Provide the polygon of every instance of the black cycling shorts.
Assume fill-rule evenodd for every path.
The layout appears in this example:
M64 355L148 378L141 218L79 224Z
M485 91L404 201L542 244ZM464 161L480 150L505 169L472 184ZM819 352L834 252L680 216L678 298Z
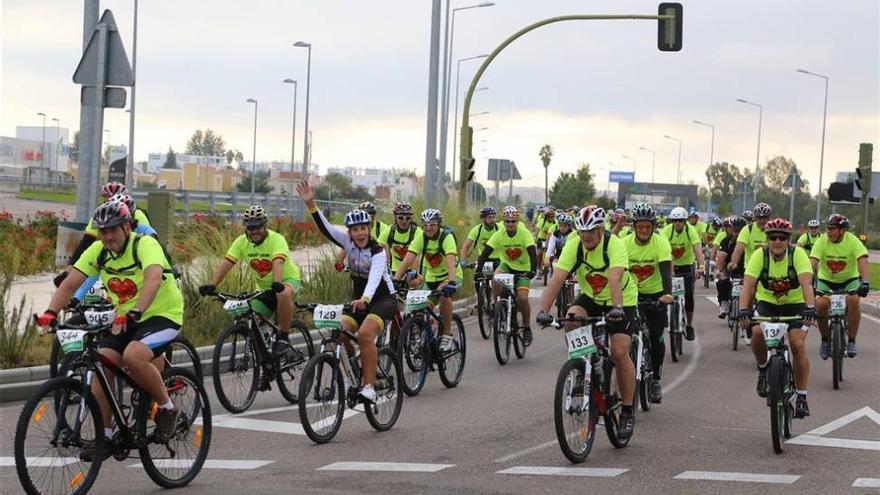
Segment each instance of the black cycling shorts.
M780 316L801 316L806 306L804 303L785 304L777 305L764 301L757 301L756 306L757 315L765 317ZM803 325L803 320L789 322L789 329L802 329Z
M633 306L631 307L624 307L625 317L623 321L619 322L607 322L607 330L608 335L619 334L633 335L637 316L637 308ZM578 306L584 309L588 315L594 317L607 314L612 309L611 305L598 304L592 299L581 293L575 300L572 306Z
M126 330L118 335L106 335L99 341L99 348L108 348L114 350L122 355L129 343L133 341L138 341L145 344L153 351L154 357L161 355L180 332L180 326L169 319L159 316L154 316L136 323L128 325Z
M694 289L694 274L693 265L674 266L674 276L679 277L683 277L685 286L685 311L693 311L695 306Z
M356 331L368 317L373 320L379 325L380 331L384 327L385 321L393 320L398 312L398 306L394 295L389 295L372 300L367 306L366 311L354 313L350 310L344 311L343 320L351 321Z

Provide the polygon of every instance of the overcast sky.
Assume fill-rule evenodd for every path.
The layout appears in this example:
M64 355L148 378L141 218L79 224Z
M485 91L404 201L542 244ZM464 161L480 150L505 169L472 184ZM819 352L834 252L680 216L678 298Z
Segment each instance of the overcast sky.
M651 180L651 154L637 149L641 146L656 149L656 181L674 181L678 144L662 137L664 133L682 139L682 176L702 183L709 158L710 130L692 123L695 118L716 125L715 159L755 167L758 109L734 101L741 97L764 105L761 159L781 154L795 159L815 191L818 178L824 85L822 79L795 72L802 68L830 76L824 186L840 171L855 168L859 142L880 144L878 0L703 0L684 2L684 49L677 54L656 51L656 21L578 21L551 25L532 32L509 46L488 69L479 85L491 88L476 95L471 112L491 112L472 121L475 128L489 127L475 138L483 155L514 160L526 178L544 185L538 150L544 143L555 149L550 175L574 170L579 162L592 162L603 186L609 169L632 170L624 154L637 158L637 180ZM181 152L192 130L211 127L250 159L254 109L245 99L260 100L256 160L289 160L293 89L283 78L306 79L306 50L290 46L299 39L313 43L310 126L314 133L314 161L324 166L396 166L424 170L431 1L427 0L370 1L230 0L196 1L151 0L139 2L136 158L172 147ZM70 80L81 53L83 2L71 0L0 0L0 135L14 136L16 125L40 125L39 111L60 119L63 127L77 128L79 120L79 88ZM657 1L496 0L496 6L457 13L453 59L489 52L509 34L534 21L562 14L656 14ZM106 0L100 8L112 10L131 58L132 1ZM128 120L123 110L107 109L105 120L112 144L128 143ZM301 157L305 84L300 84L296 152ZM474 61L462 63L462 91L477 66ZM455 8L477 2L452 0Z

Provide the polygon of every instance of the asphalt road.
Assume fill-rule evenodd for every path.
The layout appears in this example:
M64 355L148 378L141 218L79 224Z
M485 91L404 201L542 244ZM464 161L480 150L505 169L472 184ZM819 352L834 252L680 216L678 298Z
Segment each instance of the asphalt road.
M794 436L780 456L773 453L769 431L769 410L755 392L756 368L748 346L732 352L726 327L715 315L717 307L706 290L697 300L697 341L686 343L685 354L678 364L667 361L664 372L665 398L648 413L639 412L635 435L625 450L612 447L600 426L593 449L585 464L571 465L561 454L554 435L552 395L558 369L566 357L562 334L552 330L536 331L536 337L525 358L501 367L495 360L491 343L480 338L475 320L466 321L469 339L465 375L459 387L447 391L433 373L420 396L405 400L400 419L390 432L375 432L360 413L345 420L334 442L317 446L297 431L298 413L275 392L262 393L245 417L230 418L211 395L215 420L209 460L224 462L229 469L207 468L181 493L202 494L233 493L563 493L567 492L622 493L877 493L880 483L880 320L865 318L859 340L860 356L845 363L845 381L839 391L832 390L830 363L818 359L818 332L813 330L809 340L812 374L809 394L812 417L794 422ZM155 493L160 491L136 465L137 459L105 464L92 492L114 494L124 485L127 493ZM13 430L21 405L0 408L0 493L20 493L14 467L10 467Z

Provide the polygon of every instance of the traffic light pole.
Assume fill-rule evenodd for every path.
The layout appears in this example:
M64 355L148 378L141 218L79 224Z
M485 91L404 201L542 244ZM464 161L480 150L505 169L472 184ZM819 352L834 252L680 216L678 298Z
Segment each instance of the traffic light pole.
M469 124L470 107L474 93L483 74L500 52L514 41L529 32L541 27L559 22L581 20L649 20L666 21L666 28L662 31L665 35L662 42L670 47L681 42L675 39L676 32L675 25L677 20L674 11L670 7L664 15L572 15L552 17L529 25L516 32L506 39L490 53L477 70L468 88L462 112L462 125L460 131L460 178L458 199L459 207L462 212L466 210L467 202L466 192L469 179L469 167L473 159L471 138L472 130Z

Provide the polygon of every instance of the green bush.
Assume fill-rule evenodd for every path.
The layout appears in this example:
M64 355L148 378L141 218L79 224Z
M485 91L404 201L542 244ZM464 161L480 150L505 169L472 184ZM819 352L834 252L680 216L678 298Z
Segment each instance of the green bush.
M14 251L0 271L0 368L13 368L27 363L28 354L37 334L35 325L30 316L30 311L25 309L26 303L26 297L22 297L17 305L10 301L11 288L15 277L15 269L18 264L18 254Z

